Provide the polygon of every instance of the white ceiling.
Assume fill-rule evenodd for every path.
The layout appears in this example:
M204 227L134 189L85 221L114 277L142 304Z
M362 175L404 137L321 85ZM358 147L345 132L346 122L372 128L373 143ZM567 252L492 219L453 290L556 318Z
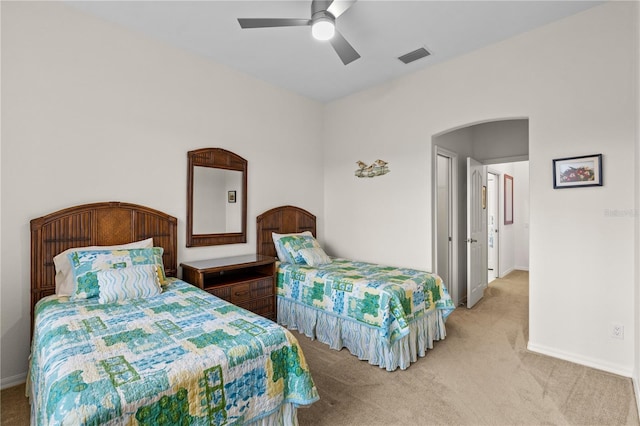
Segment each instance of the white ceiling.
M241 29L236 18L310 18L310 1L237 0L233 1L84 1L67 3L82 10L122 26L195 53L278 86L322 102L330 101L466 53L598 5L603 1L438 1L360 0L337 19L337 28L362 57L345 67L329 43L314 40L308 27ZM396 58L424 46L432 55L407 65Z

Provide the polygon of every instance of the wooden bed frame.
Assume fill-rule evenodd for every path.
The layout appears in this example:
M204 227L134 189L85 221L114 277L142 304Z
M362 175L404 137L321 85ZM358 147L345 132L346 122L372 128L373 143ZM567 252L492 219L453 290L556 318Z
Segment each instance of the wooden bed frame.
M140 205L118 202L101 202L71 207L31 220L31 323L33 328L34 305L42 298L55 293L55 267L53 257L71 247L114 245L128 243L153 237L155 246L164 248L163 261L167 276L177 277L177 219L165 213Z
M257 253L267 256L277 257L277 255L272 237L272 232L281 233L295 233L309 231L316 237L316 216L305 210L294 206L287 205L270 209L257 217Z

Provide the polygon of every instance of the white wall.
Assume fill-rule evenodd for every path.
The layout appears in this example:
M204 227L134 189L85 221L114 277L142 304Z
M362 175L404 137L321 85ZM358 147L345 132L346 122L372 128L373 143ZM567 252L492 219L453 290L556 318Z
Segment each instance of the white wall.
M514 189L514 223L516 232L514 249L515 253L514 265L514 269L523 270L529 270L529 258L530 254L529 247L530 208L529 199L530 195L529 184L529 162L517 162L513 163ZM518 180L515 181L516 176Z
M499 202L500 208L498 225L500 238L499 249L500 253L499 276L503 277L514 270L529 270L529 199L530 195L529 188L529 163L525 161L511 163L493 164L488 167L499 173ZM514 209L513 216L513 224L504 225L504 176L505 172L513 178L513 187L514 191L513 204Z
M530 349L629 376L634 366L634 218L605 216L605 209L629 209L634 207L633 169L636 165L632 154L636 135L634 86L637 78L635 40L637 22L634 2L609 2L582 13L461 57L328 104L325 117L325 239L337 255L431 269L432 255L431 136L468 124L513 117L529 118L530 204ZM604 187L553 190L551 164L555 158L598 153L604 154ZM353 177L354 161L388 160L392 173L378 178L364 180ZM613 340L608 334L611 322L624 324L628 332L626 340Z
M255 252L255 216L282 203L297 205L319 214L319 229L323 229L322 217L323 161L299 161L303 158L321 159L322 105L215 64L87 16L59 2L2 2L2 52L1 263L8 266L1 270L1 369L2 387L25 380L30 336L30 259L29 220L71 205L102 201L136 202L178 217L178 260L182 261ZM234 152L248 160L248 244L185 249L187 151L204 147L220 147Z

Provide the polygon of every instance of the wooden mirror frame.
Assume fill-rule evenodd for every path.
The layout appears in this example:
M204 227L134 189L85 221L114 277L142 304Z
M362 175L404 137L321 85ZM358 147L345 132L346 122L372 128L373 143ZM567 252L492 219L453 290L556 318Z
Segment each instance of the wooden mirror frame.
M247 211L247 160L229 151L219 148L204 148L188 152L187 207L187 236L186 247L193 247L229 244L246 243ZM240 200L242 203L242 218L241 231L231 233L193 234L193 196L194 188L193 184L194 174L194 167L197 166L215 168L242 172L242 189Z
M507 225L513 224L514 220L513 215L514 211L513 200L514 193L513 182L513 177L507 174L504 174L504 224Z

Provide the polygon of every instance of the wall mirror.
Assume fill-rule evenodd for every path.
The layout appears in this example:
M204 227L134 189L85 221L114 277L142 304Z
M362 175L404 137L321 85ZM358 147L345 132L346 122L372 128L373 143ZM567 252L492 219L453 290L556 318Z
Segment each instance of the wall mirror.
M506 225L513 224L513 177L507 174L504 174L504 224Z
M187 247L242 243L246 243L247 179L247 160L229 151L219 148L204 148L188 152L187 224Z

